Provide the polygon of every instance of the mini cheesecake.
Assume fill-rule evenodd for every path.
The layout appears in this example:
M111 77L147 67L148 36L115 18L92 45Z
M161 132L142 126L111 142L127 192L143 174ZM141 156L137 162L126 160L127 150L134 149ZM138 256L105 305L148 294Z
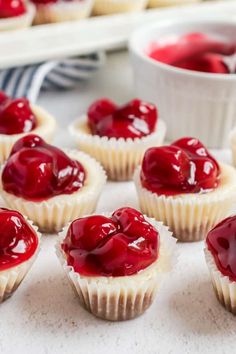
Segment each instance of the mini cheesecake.
M2 208L0 208L0 303L10 297L18 287L30 269L37 256L39 249L40 235L35 227L22 216L19 212Z
M7 159L15 142L19 139L31 133L36 134L44 138L46 141L50 142L53 138L56 127L55 119L47 112L40 107L29 104L31 103L25 98L19 98L15 99L8 96L0 90L0 164Z
M147 6L148 0L96 0L94 1L93 14L96 15L110 15L118 13L123 13L140 11L144 9Z
M0 31L13 30L14 30L27 27L31 25L35 13L35 9L34 5L28 2L26 2L22 0L1 0L0 3Z
M236 216L231 216L222 221L209 232L206 239L205 257L209 270L214 290L219 301L226 309L236 315Z
M236 197L236 172L234 168L225 164L219 164L200 141L194 138L183 138L168 146L147 149L142 162L135 172L134 179L141 209L146 215L150 216L162 221L169 226L175 237L181 241L196 241L201 240L205 237L207 233L218 221L227 216L230 212Z
M175 246L175 242L167 228L163 224L147 218L133 208L123 207L110 214L94 215L75 220L60 234L56 250L60 261L73 287L78 295L81 305L94 315L103 319L115 321L132 319L142 314L152 303L164 272L169 271L173 265L173 253Z
M32 0L36 7L36 15L34 19L34 24L56 23L59 22L79 20L87 17L90 15L94 1L95 0Z
M75 121L69 128L70 133L74 138L79 148L95 158L102 164L111 180L128 180L132 179L135 168L140 164L145 151L148 147L162 145L166 130L165 122L158 119L158 113L156 107L152 104L136 99L122 106L119 106L109 99L100 99L92 104L88 109L87 115Z
M16 142L7 161L3 167L1 175L1 195L8 206L21 212L28 217L44 232L56 232L62 229L67 223L75 218L94 211L99 197L106 180L106 175L99 163L82 152L72 151L65 152L53 146L48 144L41 138L35 135L29 135Z
M184 5L188 5L202 1L200 0L149 0L148 5L151 8L161 7L174 6Z

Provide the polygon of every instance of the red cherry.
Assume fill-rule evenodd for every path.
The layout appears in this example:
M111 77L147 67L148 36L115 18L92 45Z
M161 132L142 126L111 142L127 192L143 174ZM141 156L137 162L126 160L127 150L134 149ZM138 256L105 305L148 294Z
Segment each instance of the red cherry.
M45 5L58 2L60 0L33 0L31 1L37 5L41 5L39 4L44 5ZM66 0L69 1L73 1L71 0Z
M29 134L16 141L16 142L13 147L10 155L12 155L25 147L26 148L32 148L41 146L45 145L45 143L43 139L37 135L33 134Z
M88 112L88 121L92 129L93 129L94 126L99 123L100 120L107 116L111 115L115 111L117 107L115 103L112 101L108 99L104 98L96 101L89 107Z
M36 250L38 245L38 238L35 232L19 212L6 209L0 207L0 271L16 266L32 257Z
M107 108L102 111L101 106L103 106L103 99L99 104L99 100L95 103L95 107L98 106L100 110L97 110L100 114L93 114L91 119L91 115L90 108L89 113L89 121L93 134L96 134L100 136L105 136L109 138L115 138L117 139L122 138L129 139L140 138L147 135L151 134L154 130L156 125L158 115L156 107L152 104L141 101L141 100L136 99L132 101L121 107L115 107L113 103L107 104L107 107L110 107L110 113L108 113L109 109ZM93 111L95 110L93 107Z
M229 277L231 281L236 281L236 216L231 216L233 217L229 217L222 221L217 225L208 233L206 241L208 249L212 254L216 263L217 267L222 274Z
M163 147L151 148L147 150L144 156L142 164L142 171L141 178L144 185L149 187L152 191L159 190L163 186L172 189L179 189L184 190L187 184L190 177L190 173L191 169L190 161L188 155L184 151L177 147L173 146L165 146Z
M76 220L70 226L68 230L67 235L61 247L67 255L67 261L69 265L73 266L74 270L84 275L122 276L134 274L152 264L157 258L159 239L158 233L153 226L146 221L141 213L131 208L120 208L112 214L111 218L100 216L92 216Z
M90 251L97 247L100 242L105 238L112 235L117 229L117 226L111 219L104 216L94 215L96 216L91 216L78 219L72 222L68 231L66 238L64 242L67 246L67 248L72 247L81 248L79 249Z
M77 161L72 160L61 150L45 142L40 138L34 135L30 135L17 141L13 147L11 155L7 161L2 174L2 181L4 190L10 193L27 199L40 201L61 194L70 194L78 190L83 186L85 178L85 171L82 165Z
M193 58L190 60L180 62L177 66L177 67L190 70L209 73L228 74L229 74L229 70L225 64L223 60L222 55L209 53L203 55L199 57Z
M31 109L29 103L27 99L22 98L20 99L16 99L14 100L10 99L5 101L2 105L0 111L0 134L7 134L9 135L29 132L36 127L36 118Z
M22 15L26 12L26 8L23 1L21 0L1 0L0 3L0 18L8 18Z

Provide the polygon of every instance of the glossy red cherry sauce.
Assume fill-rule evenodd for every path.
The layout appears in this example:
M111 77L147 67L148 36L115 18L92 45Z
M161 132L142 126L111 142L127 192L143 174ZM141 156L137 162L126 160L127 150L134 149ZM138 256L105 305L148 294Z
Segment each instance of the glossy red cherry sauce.
M186 137L176 141L172 144L168 146L154 147L147 150L143 159L141 171L141 180L143 187L159 195L173 195L185 193L198 193L207 192L217 187L220 179L220 168L216 160L211 155L202 143L198 139Z
M132 139L144 137L152 133L155 129L158 117L158 113L156 107L152 104L136 99L133 100L123 106L117 106L113 101L106 99L101 99L93 103L88 110L88 123L93 135L105 136L109 138L115 138L117 139L122 138L126 139L130 138Z
M26 13L26 8L23 0L1 0L0 3L0 19L9 18L18 16L22 15Z
M213 256L217 267L222 274L229 277L231 281L236 281L236 216L231 216L233 217L229 217L222 221L209 232L206 239L207 246L209 250Z
M81 218L72 222L68 230L66 237L61 246L65 253L67 258L67 263L74 268L74 271L86 276L127 276L132 275L146 268L157 260L159 245L159 235L155 228L145 220L143 215L136 210L128 207L124 207L115 211L111 217L107 217L98 215Z
M62 194L70 194L79 190L84 184L86 173L82 165L77 161L71 159L61 150L53 146L48 144L41 138L36 135L29 135L18 140L13 147L11 154L3 170L2 177L3 189L7 192L23 198L34 201L41 201Z
M37 5L45 5L55 3L56 3L60 0L33 0L31 1ZM66 1L74 1L72 0L63 0Z
M3 271L14 266L16 266L26 261L32 257L36 251L38 244L38 237L33 229L19 212L2 208L0 208L0 271Z
M201 33L189 33L179 37L174 36L161 39L162 40L150 44L146 54L153 59L176 67L195 71L211 73L226 74L230 73L230 69L224 59L224 56L231 55L235 53L236 46L228 42L224 39L211 36Z
M21 98L15 99L8 97L4 92L0 91L0 134L12 135L14 134L27 133L31 131L36 127L37 123L36 118L32 111L30 107L29 101L25 98Z

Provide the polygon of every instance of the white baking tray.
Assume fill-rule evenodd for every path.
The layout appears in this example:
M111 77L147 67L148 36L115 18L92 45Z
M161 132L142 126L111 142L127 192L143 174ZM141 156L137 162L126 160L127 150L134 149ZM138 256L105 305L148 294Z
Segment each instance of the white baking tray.
M116 15L103 17L91 18L83 21L49 25L44 25L27 29L4 33L0 33L0 68L17 66L68 56L83 54L96 50L107 50L115 48L119 48L125 45L130 34L133 30L143 24L164 19L169 19L179 17L187 17L206 16L214 17L219 16L236 17L236 1L230 1L208 2L190 6L152 10L147 10L140 13Z

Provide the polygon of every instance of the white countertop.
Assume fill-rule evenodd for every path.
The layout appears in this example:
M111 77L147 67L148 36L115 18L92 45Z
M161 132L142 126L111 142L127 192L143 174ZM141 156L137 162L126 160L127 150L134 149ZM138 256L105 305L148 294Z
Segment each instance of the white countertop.
M152 307L141 317L131 321L119 323L106 322L95 318L79 306L78 301L64 275L54 251L55 236L45 236L43 240L42 249L37 260L29 274L12 298L0 305L0 354L24 354L28 353L37 354L49 353L62 354L84 354L161 353L165 354L170 353L210 353L219 354L235 352L235 346L236 318L225 310L217 301L212 289L203 254L203 243L187 244L178 244L179 261L172 273L168 275ZM132 96L131 73L126 54L122 53L117 53L109 56L107 66L94 76L92 80L74 91L42 94L39 102L56 116L61 127L56 140L56 144L71 146L65 129L69 121L85 111L87 106L92 100L101 96L109 96L119 102L129 100ZM137 202L134 185L130 182L122 183L108 183L103 194L98 206L98 211L112 210L120 206L128 205L137 207ZM229 161L230 156L229 152L216 154Z

